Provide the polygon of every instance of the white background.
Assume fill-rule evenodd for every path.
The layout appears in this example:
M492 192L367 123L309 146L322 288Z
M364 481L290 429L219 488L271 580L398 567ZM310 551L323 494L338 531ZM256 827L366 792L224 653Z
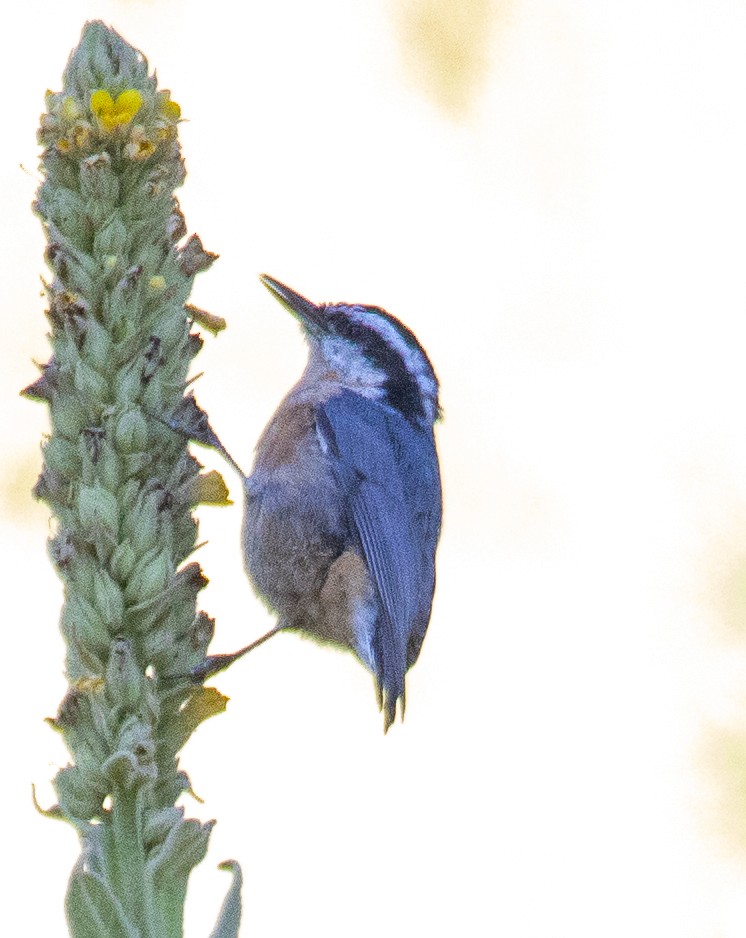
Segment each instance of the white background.
M7 934L62 936L63 889L78 850L74 832L33 812L31 783L43 804L54 802L49 780L68 757L42 717L54 714L65 687L57 619L62 591L45 554L49 512L27 495L39 470L44 408L15 396L47 356L41 287L43 238L29 207L37 184L35 129L46 88L59 89L62 68L86 18L103 18L143 51L183 109L182 139L189 175L180 197L189 225L221 259L197 284L192 302L229 319L229 331L205 342L197 394L235 458L248 467L254 440L305 361L298 326L262 288L256 274L267 271L313 299L381 304L410 324L428 350L441 378L445 419L438 431L446 504L435 611L420 663L410 674L407 719L383 737L370 678L353 659L290 636L279 637L214 682L231 699L227 713L198 729L182 760L205 804L188 804L194 816L218 818L207 860L192 877L186 935L207 936L229 879L215 864L234 856L245 868L245 933L263 938L458 935L521 938L740 938L746 929L746 352L745 306L746 4L607 0L276 0L270 3L28 1L5 10L0 149L3 440L2 513L3 626L2 919ZM210 581L200 603L217 621L216 650L231 650L272 624L243 576L238 548L240 509L201 509L202 564Z

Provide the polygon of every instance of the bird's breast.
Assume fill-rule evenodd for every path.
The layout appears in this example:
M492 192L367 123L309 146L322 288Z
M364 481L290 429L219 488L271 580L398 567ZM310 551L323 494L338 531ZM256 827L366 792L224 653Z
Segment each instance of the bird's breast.
M343 549L345 529L345 505L328 457L323 451L316 431L315 402L285 400L264 431L257 445L254 469L245 482L245 507L243 531L244 551L247 572L260 595L288 621L312 611L302 612L299 606L319 595L330 566Z

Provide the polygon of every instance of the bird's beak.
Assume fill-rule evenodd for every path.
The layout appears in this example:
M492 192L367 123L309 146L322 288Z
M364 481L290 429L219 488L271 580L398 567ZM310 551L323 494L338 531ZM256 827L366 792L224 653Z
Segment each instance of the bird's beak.
M313 330L323 329L323 319L322 308L313 303L280 282L266 275L261 275L260 279L263 284L287 310L299 319L302 325Z

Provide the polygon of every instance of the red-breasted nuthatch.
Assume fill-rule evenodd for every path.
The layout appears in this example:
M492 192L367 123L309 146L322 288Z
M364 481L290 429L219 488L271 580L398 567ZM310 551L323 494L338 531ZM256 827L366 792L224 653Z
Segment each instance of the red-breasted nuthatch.
M301 323L309 346L309 360L301 378L284 399L258 441L252 473L244 479L245 503L243 538L246 571L258 594L278 616L277 625L270 633L235 654L207 659L209 673L222 668L278 631L301 631L319 640L351 650L373 674L386 731L393 722L399 699L404 716L406 672L417 660L429 622L435 583L435 554L441 526L441 485L432 425L439 416L438 382L427 355L412 332L396 318L379 307L341 304L316 305L274 279L263 275L261 281Z

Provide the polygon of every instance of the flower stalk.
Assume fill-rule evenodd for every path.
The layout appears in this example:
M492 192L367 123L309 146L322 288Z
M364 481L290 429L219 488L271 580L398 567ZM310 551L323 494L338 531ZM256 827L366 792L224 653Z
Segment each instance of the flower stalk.
M47 812L76 826L83 850L70 879L65 910L73 937L169 938L182 935L184 900L190 871L204 857L213 823L187 818L177 801L191 786L177 755L199 723L224 709L227 699L195 678L213 634L213 621L196 607L198 594L207 582L197 563L187 561L195 546L197 527L191 510L198 501L225 501L224 491L188 452L186 437L169 429L168 418L184 402L189 365L203 343L193 324L223 322L186 304L194 278L215 260L195 234L181 245L187 229L174 192L186 176L178 140L179 106L157 84L141 54L100 21L87 24L64 72L62 92L48 94L40 128L43 179L35 205L48 239L46 259L53 276L47 288L52 356L26 394L49 404L52 430L43 447L43 468L33 493L49 505L56 523L49 554L66 588L60 625L66 644L67 692L51 725L62 734L72 759L54 778L58 804ZM234 880L213 935L220 938L238 935L240 870L228 860Z

